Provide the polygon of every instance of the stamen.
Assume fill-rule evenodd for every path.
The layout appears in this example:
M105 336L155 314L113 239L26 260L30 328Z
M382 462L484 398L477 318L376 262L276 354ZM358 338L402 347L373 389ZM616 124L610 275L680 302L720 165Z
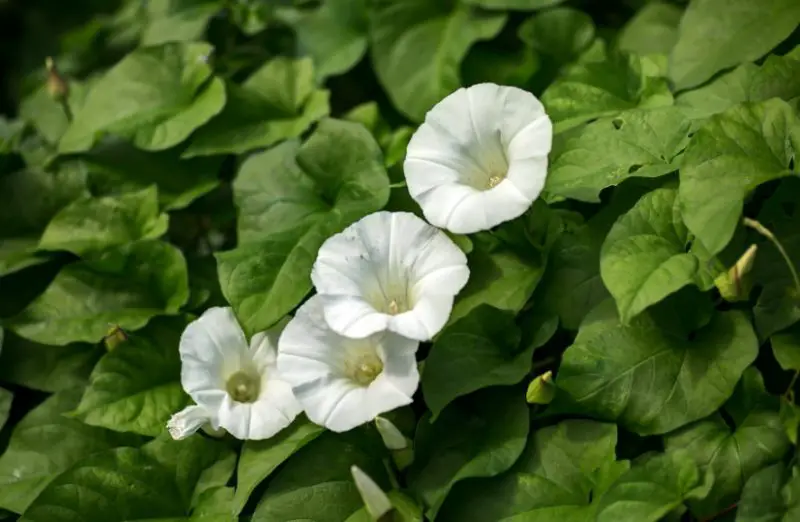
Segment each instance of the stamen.
M399 307L397 301L394 299L392 299L389 304L388 306L388 310L391 315L395 315L399 313Z
M383 364L379 357L373 353L364 353L355 357L347 362L345 370L348 377L361 386L367 386L375 380L383 371Z
M226 382L226 389L231 398L236 402L247 403L255 402L259 396L260 390L260 376L253 372L242 371L240 370L231 375Z
M505 177L505 176L498 175L494 175L489 178L488 183L488 188L493 188L499 184L501 182L502 182Z

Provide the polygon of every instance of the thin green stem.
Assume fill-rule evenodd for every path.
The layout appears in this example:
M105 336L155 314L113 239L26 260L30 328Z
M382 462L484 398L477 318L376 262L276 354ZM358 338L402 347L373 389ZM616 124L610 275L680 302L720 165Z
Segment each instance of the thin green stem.
M745 217L743 220L744 225L750 227L773 243L780 253L789 268L799 295L800 293L800 277L791 259L781 243L773 233L759 222L755 220Z
M783 396L788 400L793 397L793 389L797 381L800 376L800 370L796 370Z
M395 183L389 185L390 189L401 188L406 187L406 183L407 182L404 181Z
M73 119L73 115L66 97L62 97L59 101L60 105L68 122L72 123Z

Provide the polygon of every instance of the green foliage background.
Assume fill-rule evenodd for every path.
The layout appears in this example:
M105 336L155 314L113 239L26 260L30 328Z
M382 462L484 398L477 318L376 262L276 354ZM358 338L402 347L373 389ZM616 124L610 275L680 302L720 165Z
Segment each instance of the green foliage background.
M35 522L229 522L354 522L370 520L349 472L357 464L391 495L394 521L495 522L800 521L799 407L795 401L800 360L800 40L798 0L126 0L0 0L0 520ZM166 420L189 402L179 383L178 337L187 323L209 306L232 306L248 335L265 329L296 309L312 290L308 272L323 240L371 212L383 209L421 213L401 183L405 145L427 110L457 87L482 82L520 86L542 98L556 131L545 193L524 216L493 230L454 238L468 255L471 276L444 331L421 350L422 382L414 404L387 415L411 442L414 452L390 453L371 424L337 436L301 419L271 440L245 442L199 435L176 443L165 434ZM42 65L51 55L70 90L61 101L50 96L58 81ZM754 263L746 273L728 272L751 245L758 245Z

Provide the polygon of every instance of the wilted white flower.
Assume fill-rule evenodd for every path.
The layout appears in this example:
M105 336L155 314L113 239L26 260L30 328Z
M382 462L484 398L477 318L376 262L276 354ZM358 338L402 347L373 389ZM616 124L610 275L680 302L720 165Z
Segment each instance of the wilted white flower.
M325 322L336 332L347 337L362 338L386 330L392 331L409 338L422 341L429 340L445 325L451 312L455 295L463 288L469 277L466 256L443 232L429 225L412 213L383 211L369 215L326 241L320 249L312 271L311 278L323 303Z
M258 440L271 437L290 424L302 409L292 393L291 386L278 375L276 360L277 339L284 324L265 332L254 335L249 345L242 330L230 308L215 307L209 309L199 318L188 325L182 335L179 349L182 363L181 382L184 389L196 403L175 414L167 425L173 438L184 438L192 434L207 423L214 429L223 428L237 438Z
M420 383L415 357L417 342L390 332L384 332L360 339L346 338L330 329L323 318L322 297L314 296L301 306L279 338L278 368L283 378L292 385L294 393L311 421L336 432L344 432L370 421L380 414L412 402L412 396Z
M539 195L545 184L549 154L552 143L552 124L541 103L533 94L518 88L485 83L460 89L449 95L430 110L408 144L404 168L408 189L430 223L456 233L471 233L487 229L522 215Z

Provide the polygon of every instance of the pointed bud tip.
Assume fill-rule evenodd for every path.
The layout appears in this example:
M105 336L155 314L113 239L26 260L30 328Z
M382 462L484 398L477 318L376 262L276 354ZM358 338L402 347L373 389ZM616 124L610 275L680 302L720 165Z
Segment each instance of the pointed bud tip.
M362 470L358 466L352 465L351 471L355 484L363 501L367 511L373 520L379 520L393 509L390 499L376 483Z
M378 416L374 421L377 429L387 449L394 450L401 450L408 447L408 442L404 435L400 431L393 423L384 417Z
M548 404L553 400L555 393L555 386L552 379L552 371L548 371L538 376L531 381L526 392L526 399L529 404L540 404L544 405Z

